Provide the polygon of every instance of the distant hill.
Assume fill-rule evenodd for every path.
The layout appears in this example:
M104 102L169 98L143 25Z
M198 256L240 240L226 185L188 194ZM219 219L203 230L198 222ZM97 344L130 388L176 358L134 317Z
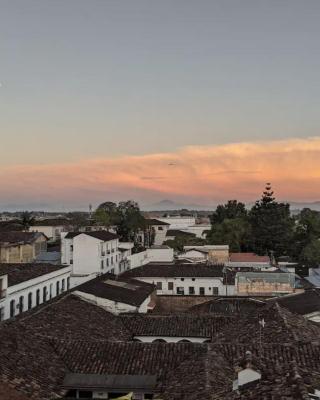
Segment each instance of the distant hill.
M152 204L141 207L143 211L172 211L184 209L192 210L207 211L213 210L216 207L212 206L208 206L196 204L192 204L180 203L170 200L163 200L156 203Z
M208 211L215 210L216 206L214 205L210 206L195 204L180 203L170 200L166 199L158 202L140 207L144 211L174 211L184 209L190 210ZM316 211L320 211L320 201L310 202L304 202L282 201L290 204L291 211L294 213L305 208L309 208ZM254 202L246 203L247 209L251 208L254 204ZM225 203L226 202L221 202L221 204Z

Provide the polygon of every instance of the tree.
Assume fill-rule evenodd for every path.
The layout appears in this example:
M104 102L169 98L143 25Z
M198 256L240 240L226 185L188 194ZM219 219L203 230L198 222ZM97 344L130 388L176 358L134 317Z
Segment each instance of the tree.
M217 245L221 245L225 244L229 245L230 251L234 252L249 251L248 245L249 239L250 225L246 219L242 218L235 218L233 219L224 219L222 223L215 224L207 235L207 239L208 243Z
M28 211L23 211L21 215L21 224L26 231L29 230L30 226L34 225L35 221L35 219L33 216L33 214Z
M246 218L247 216L247 211L245 207L245 204L236 200L230 200L224 205L218 205L215 211L210 217L211 223L212 225L221 223L226 219Z
M269 183L267 183L261 199L256 202L249 214L249 221L251 225L251 241L254 251L259 254L267 254L272 251L276 257L282 255L290 254L291 241L293 237L293 230L294 222L290 215L289 203L278 203L273 196L273 192Z
M320 240L318 239L313 239L309 244L305 246L300 256L300 262L305 265L309 267L318 267L320 264Z
M93 218L96 224L100 224L108 228L109 227L113 225L116 225L119 219L118 209L116 203L110 202L109 201L103 203L99 205L94 214Z
M140 211L139 204L131 200L127 200L119 203L117 210L118 219L117 230L118 234L122 237L123 240L132 241L136 242L137 233L141 230L145 230L146 226L145 220Z

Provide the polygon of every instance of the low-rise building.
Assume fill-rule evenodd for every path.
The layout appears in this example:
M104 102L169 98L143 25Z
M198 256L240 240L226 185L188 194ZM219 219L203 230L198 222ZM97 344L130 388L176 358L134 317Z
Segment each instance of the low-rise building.
M61 252L62 264L64 264L72 266L71 285L72 287L76 286L101 274L109 272L115 274L119 274L119 265L120 259L119 248L119 237L115 234L104 230L102 231L80 232L74 232L62 233Z
M210 295L214 296L221 295L234 295L234 275L230 272L225 270L224 266L220 265L197 264L163 263L150 263L125 272L122 276L133 278L157 285L157 295L196 295L201 296Z
M145 220L145 226L144 230L141 230L137 235L137 241L142 245L147 248L153 245L162 245L166 239L167 232L169 228L169 224L165 222L155 219L150 218Z
M47 241L48 239L43 233L37 232L11 231L9 232L0 232L0 263L24 263L33 262L38 257L41 252L46 252L47 248Z
M77 287L74 293L80 297L92 303L97 305L114 314L125 313L146 313L150 311L154 308L155 304L154 298L156 289L154 285L133 279L118 278L114 275L110 274L104 274Z
M278 272L254 272L250 271L244 272L237 272L235 278L236 292L238 296L279 296L296 292L295 285L295 275L291 273L288 273L278 270Z
M239 270L242 268L249 269L247 268L258 269L262 271L267 271L276 270L277 268L273 266L269 257L270 256L261 256L254 253L248 252L243 253L230 253L230 257L229 262L226 263L228 266Z
M229 245L203 245L201 246L184 246L184 252L179 256L182 258L188 258L192 259L193 258L198 259L202 255L205 259L211 263L218 264L225 264L229 262Z
M29 232L40 232L44 234L49 240L54 242L60 240L62 232L67 232L72 230L72 225L70 221L66 219L62 218L51 218L49 219L37 220L34 225L29 228Z
M0 320L16 317L15 316L33 308L49 300L70 288L70 267L47 264L9 264L0 264Z

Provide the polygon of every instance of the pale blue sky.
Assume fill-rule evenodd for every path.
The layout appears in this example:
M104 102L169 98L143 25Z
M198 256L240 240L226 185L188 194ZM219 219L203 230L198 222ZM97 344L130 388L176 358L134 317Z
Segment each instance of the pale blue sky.
M320 115L319 111L320 89L320 0L169 0L0 0L0 146L0 165L64 162L99 157L166 152L188 145L202 145L319 135Z

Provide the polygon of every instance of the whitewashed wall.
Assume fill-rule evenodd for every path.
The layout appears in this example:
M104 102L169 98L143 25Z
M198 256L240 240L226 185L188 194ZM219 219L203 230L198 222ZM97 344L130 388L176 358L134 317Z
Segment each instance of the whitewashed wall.
M18 284L7 288L7 297L0 303L0 307L4 307L4 319L10 318L10 302L15 299L15 315L19 314L18 306L20 297L23 296L24 300L24 311L28 310L28 294L32 292L32 308L36 307L36 294L37 290L40 290L40 304L43 304L43 288L47 287L47 301L50 300L50 285L51 287L51 298L55 297L62 292L62 282L64 279L64 291L67 291L67 280L70 276L71 268L67 267L41 276ZM59 282L59 287L60 293L57 293L57 282Z

